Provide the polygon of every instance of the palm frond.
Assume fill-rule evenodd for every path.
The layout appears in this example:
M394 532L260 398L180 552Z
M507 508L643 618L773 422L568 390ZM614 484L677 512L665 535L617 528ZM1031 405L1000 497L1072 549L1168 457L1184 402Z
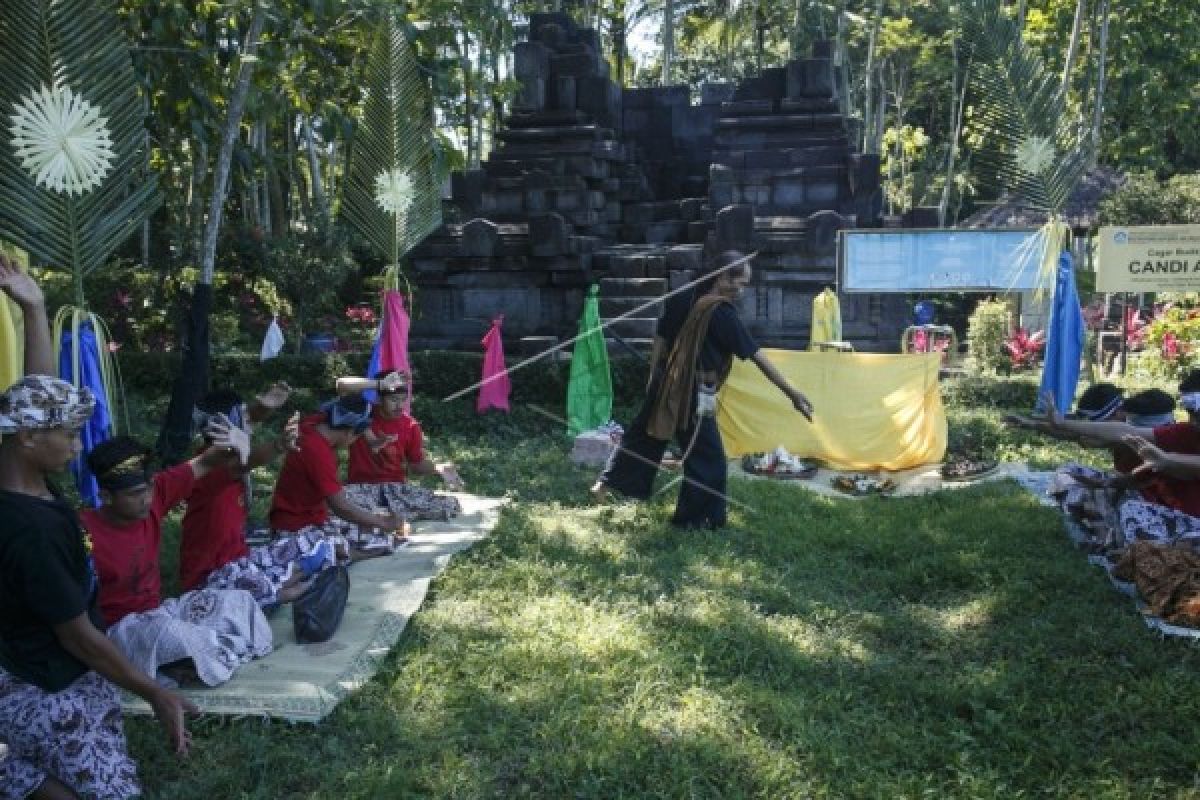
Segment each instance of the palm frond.
M972 64L971 80L975 103L974 120L987 134L988 147L975 154L984 174L992 175L997 187L1030 207L1052 213L1060 212L1092 160L1091 140L1081 125L1068 114L1059 76L1049 71L1039 56L1025 43L1016 20L1006 14L1002 0L963 0L960 9L965 48Z
M71 271L80 283L82 277L100 266L157 207L160 199L155 178L147 167L144 126L146 105L139 93L128 47L111 0L0 0L0 149L0 236L29 251L35 261L49 267ZM68 87L100 111L111 139L114 158L102 181L85 194L72 196L40 186L22 165L14 149L11 119L18 106L42 87Z
M381 256L393 264L441 224L440 178L437 166L430 91L397 13L387 10L379 21L365 70L366 101L352 141L349 173L344 186L341 208L342 218L365 237ZM403 175L411 182L411 198L394 213L384 208L395 204L381 203L377 187L382 176Z

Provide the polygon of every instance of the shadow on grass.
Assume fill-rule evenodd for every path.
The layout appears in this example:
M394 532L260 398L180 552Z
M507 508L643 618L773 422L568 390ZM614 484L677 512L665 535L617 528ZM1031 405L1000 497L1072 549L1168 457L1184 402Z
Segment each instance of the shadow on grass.
M506 510L495 535L459 559L444 574L375 680L316 728L250 721L209 721L198 724L196 755L180 766L163 753L152 722L130 723L152 797L520 797L794 797L1017 796L1131 797L1184 792L1191 788L1199 747L1192 723L1200 705L1195 649L1149 635L1126 602L1068 546L1057 517L1012 487L1001 485L926 498L838 502L777 486L740 484L735 490L763 514L735 514L735 524L720 534L680 533L665 524L670 499L597 511L559 503L519 504Z

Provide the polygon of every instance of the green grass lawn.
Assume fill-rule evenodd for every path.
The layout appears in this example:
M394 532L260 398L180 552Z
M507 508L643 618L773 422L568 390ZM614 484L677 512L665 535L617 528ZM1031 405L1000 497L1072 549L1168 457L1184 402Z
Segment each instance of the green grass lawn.
M152 719L126 723L149 797L166 798L288 797L805 798L1200 797L1200 651L1188 643L1162 640L1145 628L1134 609L1066 540L1058 517L1009 482L910 499L831 500L771 482L734 482L731 526L718 534L680 533L667 526L674 490L647 504L594 509L583 503L592 474L568 464L568 442L530 409L480 420L466 410L422 402L417 411L440 455L454 457L474 492L512 496L493 537L453 561L375 679L318 726L216 718L196 720L194 753L184 762L170 756ZM951 412L955 441L1046 467L1080 453L1006 431L997 412Z

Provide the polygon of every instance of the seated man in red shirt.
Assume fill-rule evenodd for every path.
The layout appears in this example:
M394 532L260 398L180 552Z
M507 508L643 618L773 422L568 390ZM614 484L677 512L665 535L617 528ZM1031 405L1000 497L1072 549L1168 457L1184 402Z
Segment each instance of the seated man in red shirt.
M278 539L272 546L285 558L293 551L299 554L324 551L331 561L344 562L385 555L407 544L405 519L401 515L376 512L355 502L344 490L338 478L337 449L350 447L370 425L369 405L360 397L347 397L325 403L319 412L300 420L297 448L287 454L277 481L269 515L270 523Z
M185 590L203 589L212 574L228 565L251 556L246 540L248 473L254 468L268 464L295 445L298 434L298 418L292 418L281 437L252 446L246 465L231 453L198 479L189 497L182 524L179 561L180 586ZM274 385L247 407L237 393L226 389L212 391L200 401L193 416L194 430L203 431L213 419L226 418L235 426L251 433L253 424L263 420L287 401L291 391L285 383ZM221 576L212 584L212 588L243 588L254 594L262 606L289 601L290 596L278 597L275 584L260 572L255 575ZM212 437L205 436L203 453L212 448Z
M215 446L193 460L151 475L148 450L126 435L99 443L87 456L88 465L98 479L102 506L82 512L81 521L91 538L98 579L100 611L109 627L108 636L132 662L152 677L163 667L190 660L196 676L208 686L225 682L240 663L272 651L271 629L253 597L248 592L204 590L162 601L159 555L164 515L189 496L196 481L225 460L230 449L245 457L249 446L245 434L224 420L214 422L207 431Z
M392 370L376 379L349 377L337 379L337 390L340 395L351 395L373 390L378 393L378 404L373 407L371 427L350 448L346 491L361 505L386 508L409 519L446 519L461 512L461 507L456 498L436 494L429 490L406 482L409 474L438 475L450 491L463 491L464 485L452 462L435 463L424 450L424 441L421 426L406 410L406 375Z

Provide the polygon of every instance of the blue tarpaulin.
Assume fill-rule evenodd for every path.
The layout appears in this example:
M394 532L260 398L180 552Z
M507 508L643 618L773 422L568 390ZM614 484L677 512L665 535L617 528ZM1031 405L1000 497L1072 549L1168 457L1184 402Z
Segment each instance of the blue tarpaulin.
M89 387L96 399L95 411L81 432L83 449L79 457L71 465L71 471L83 502L94 507L100 506L97 482L86 464L86 456L95 446L112 436L112 417L102 376L97 338L90 322L82 322L79 327L79 385ZM59 378L74 383L74 350L71 330L65 329L62 334L59 362Z
M1049 328L1047 332L1043 369L1040 389L1041 393L1052 392L1059 412L1066 415L1071 406L1080 374L1080 363L1085 337L1085 324L1076 289L1072 256L1065 251L1059 256ZM1039 407L1043 404L1039 398Z

